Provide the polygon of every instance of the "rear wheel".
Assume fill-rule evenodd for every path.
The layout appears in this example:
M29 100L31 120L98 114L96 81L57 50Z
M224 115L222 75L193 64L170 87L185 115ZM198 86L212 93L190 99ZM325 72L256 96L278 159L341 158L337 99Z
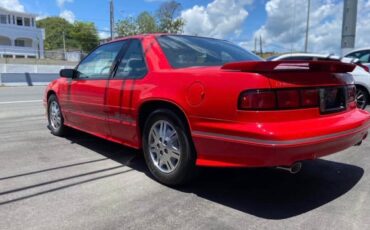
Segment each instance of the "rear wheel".
M66 127L64 125L64 121L62 113L59 102L58 101L56 95L51 95L48 100L48 118L49 128L52 134L56 135L57 136L61 136L65 135L66 131Z
M361 87L357 87L356 90L356 95L357 107L361 109L365 109L369 101L369 97L368 93L365 89Z
M195 170L195 155L187 131L183 122L176 114L169 110L157 110L151 114L145 124L142 141L144 154L147 166L154 177L161 183L169 185L178 185L186 183L194 174Z

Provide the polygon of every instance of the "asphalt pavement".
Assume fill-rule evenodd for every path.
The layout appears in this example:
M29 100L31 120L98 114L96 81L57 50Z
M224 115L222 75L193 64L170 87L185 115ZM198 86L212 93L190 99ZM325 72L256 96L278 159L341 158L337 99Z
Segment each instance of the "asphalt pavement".
M0 87L0 229L169 229L370 229L370 141L366 140L361 145L319 160L304 162L302 171L296 175L274 169L203 169L196 180L188 186L176 188L170 188L153 181L146 168L140 152L76 131L65 138L56 137L50 134L41 101L44 87L33 87Z

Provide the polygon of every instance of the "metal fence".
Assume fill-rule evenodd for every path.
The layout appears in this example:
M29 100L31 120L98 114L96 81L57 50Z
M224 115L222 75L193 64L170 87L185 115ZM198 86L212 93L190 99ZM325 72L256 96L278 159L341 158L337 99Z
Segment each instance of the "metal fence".
M3 59L8 62L12 62L13 59L31 59L31 60L35 59L44 60L42 59L49 60L57 60L62 61L77 62L81 60L86 54L83 52L79 50L72 50L64 52L64 50L54 50L44 51L36 50L32 48L21 47L11 48L1 48L0 46L0 59Z

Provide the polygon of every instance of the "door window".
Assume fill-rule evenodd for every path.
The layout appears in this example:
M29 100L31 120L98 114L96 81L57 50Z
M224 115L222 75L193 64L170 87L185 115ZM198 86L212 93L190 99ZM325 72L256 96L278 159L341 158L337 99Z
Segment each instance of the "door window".
M350 57L359 59L361 61L359 62L365 63L369 63L370 61L370 50L363 50L365 51L360 51L356 52L346 55L346 57Z
M116 42L107 44L101 46L96 49L83 60L79 65L77 69L78 73L78 78L91 79L105 79L109 78L113 62L114 62L117 56L122 49L127 43L127 41Z
M145 76L147 72L147 69L141 44L140 40L135 39L130 42L130 43L129 47L126 52L124 56L117 69L116 73L115 78L124 79L130 78L131 79L136 79L141 78Z

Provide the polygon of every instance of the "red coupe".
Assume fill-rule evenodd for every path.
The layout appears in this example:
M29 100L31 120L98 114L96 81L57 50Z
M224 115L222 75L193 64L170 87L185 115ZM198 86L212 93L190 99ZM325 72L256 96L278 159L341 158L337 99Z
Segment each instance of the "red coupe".
M300 161L317 158L340 151L360 143L367 135L369 126L370 116L368 112L357 109L355 101L355 88L351 75L347 73L353 70L354 65L337 62L321 62L293 61L265 62L255 55L227 41L201 37L178 35L152 34L124 38L99 46L80 62L76 69L65 69L60 72L60 78L50 83L44 97L51 132L55 135L63 135L68 127L84 131L102 138L123 144L143 151L148 168L155 178L163 183L171 185L180 184L191 178L197 166L220 167L281 167L296 173L300 168Z

